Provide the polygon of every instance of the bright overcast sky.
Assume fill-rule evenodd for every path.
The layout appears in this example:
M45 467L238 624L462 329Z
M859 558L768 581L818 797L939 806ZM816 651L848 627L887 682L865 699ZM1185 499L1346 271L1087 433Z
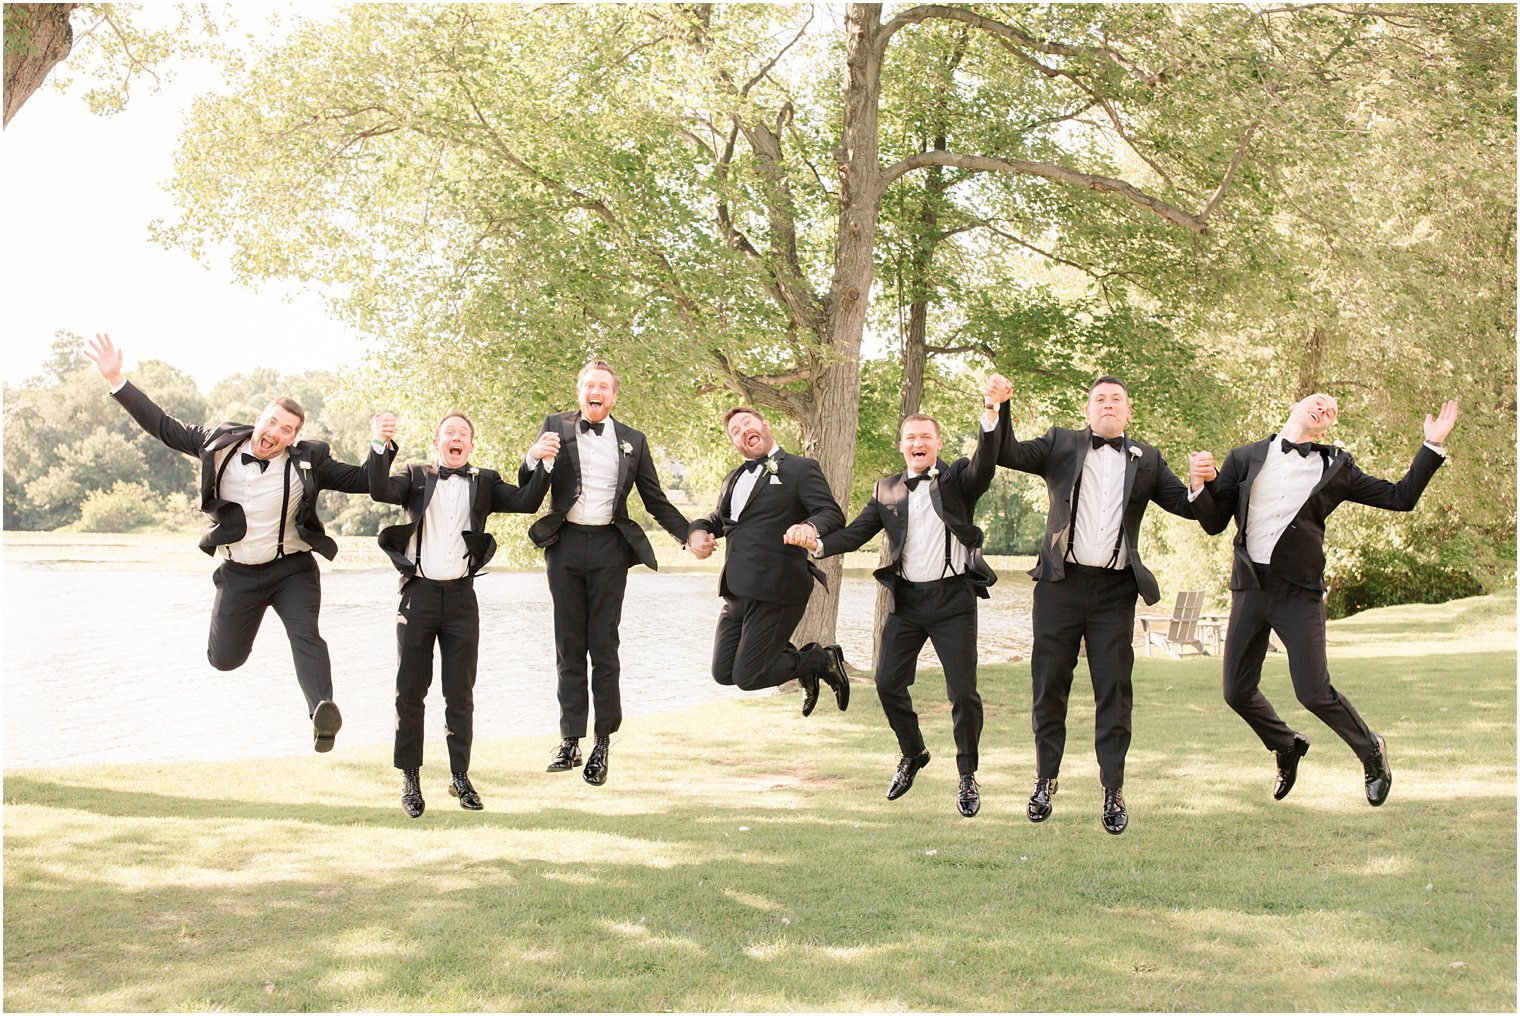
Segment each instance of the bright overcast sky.
M3 378L13 385L37 373L59 328L86 336L107 331L126 355L128 372L143 359L161 359L190 373L204 390L228 375L267 366L288 373L355 364L367 353L356 332L327 318L318 296L296 294L291 301L272 286L256 292L236 284L222 264L202 266L181 250L166 250L148 239L148 222L173 216L173 201L163 186L170 176L182 111L197 93L216 86L220 78L203 67L176 65L176 75L157 96L138 83L125 112L110 118L91 115L79 93L61 94L48 82L33 95L0 135L6 204L3 287ZM259 28L269 7L238 4L236 8L241 29Z

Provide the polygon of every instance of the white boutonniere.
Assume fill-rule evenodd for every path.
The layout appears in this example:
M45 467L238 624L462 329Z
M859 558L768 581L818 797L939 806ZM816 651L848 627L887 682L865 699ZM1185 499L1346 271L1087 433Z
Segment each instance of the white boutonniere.
M774 457L765 459L764 471L771 476L776 476L779 472L779 466Z
M932 467L928 470L927 475L931 480L936 480L940 472L937 465Z
M472 465L469 469L469 473L472 478L477 477L479 473L479 468Z
M306 460L300 460L299 463L299 468L303 470L311 470L311 463Z
M1127 446L1130 455L1135 458L1141 457L1143 453L1142 449L1132 444Z
M630 441L625 440L621 443L621 447L624 454L630 456L633 454L633 447Z

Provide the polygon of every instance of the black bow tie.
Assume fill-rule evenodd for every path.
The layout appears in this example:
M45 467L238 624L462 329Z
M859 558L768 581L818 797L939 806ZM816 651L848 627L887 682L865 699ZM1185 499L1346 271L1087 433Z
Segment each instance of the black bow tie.
M1123 437L1122 435L1111 438L1106 438L1093 434L1091 437L1091 447L1094 449L1099 449L1106 445L1118 451L1123 452Z
M583 418L579 422L580 432L593 431L600 437L603 433L605 422L592 422Z
M440 466L439 471L439 479L441 480L456 476L468 479L471 467L467 464L459 467L452 467Z
M1280 445L1281 449L1284 454L1295 451L1302 457L1308 457L1314 449L1313 442L1293 443L1286 439L1281 439Z
M242 463L246 465L251 464L257 464L261 473L266 472L268 465L268 460L262 459L245 451L241 456Z
M929 479L927 472L918 474L919 475L905 477L904 482L905 487L910 493L915 490L920 483Z
M762 458L748 461L742 468L743 472L747 474L754 474L764 467L766 459Z

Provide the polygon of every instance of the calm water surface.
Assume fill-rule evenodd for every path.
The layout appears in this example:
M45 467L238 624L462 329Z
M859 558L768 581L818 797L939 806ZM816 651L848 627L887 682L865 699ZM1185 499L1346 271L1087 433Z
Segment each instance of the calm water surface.
M310 729L281 623L268 611L249 661L237 671L220 673L207 664L205 649L213 587L206 572L6 560L4 567L4 765L8 768L95 762L205 760L310 753ZM654 573L640 567L630 572L621 630L622 687L626 730L638 716L746 694L714 683L709 676L711 639L720 606L715 573ZM490 572L475 582L483 622L474 720L477 739L542 734L545 757L558 737L551 607L543 572ZM321 627L333 657L335 697L345 716L337 747L390 743L393 735L395 572L324 570ZM1018 572L1004 576L980 608L980 657L986 663L1028 657L1031 582ZM868 668L875 582L867 576L845 578L839 628L840 641L852 666ZM426 758L436 764L444 759L441 698L436 681L428 701ZM937 680L921 683L920 700L937 702L943 691ZM1027 696L1027 689L997 689L983 682L983 697ZM873 693L860 688L855 707L881 711ZM938 666L931 647L926 647L921 666Z

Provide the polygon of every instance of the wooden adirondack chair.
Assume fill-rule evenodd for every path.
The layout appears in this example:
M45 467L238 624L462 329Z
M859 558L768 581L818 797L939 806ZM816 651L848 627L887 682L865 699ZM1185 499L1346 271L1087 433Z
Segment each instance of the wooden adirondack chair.
M1207 654L1207 650L1199 636L1199 620L1202 609L1204 595L1202 591L1184 591L1178 593L1173 612L1170 616L1151 615L1139 617L1146 654L1150 657L1152 644L1162 646L1173 658L1181 658L1183 647L1192 646L1199 654Z

